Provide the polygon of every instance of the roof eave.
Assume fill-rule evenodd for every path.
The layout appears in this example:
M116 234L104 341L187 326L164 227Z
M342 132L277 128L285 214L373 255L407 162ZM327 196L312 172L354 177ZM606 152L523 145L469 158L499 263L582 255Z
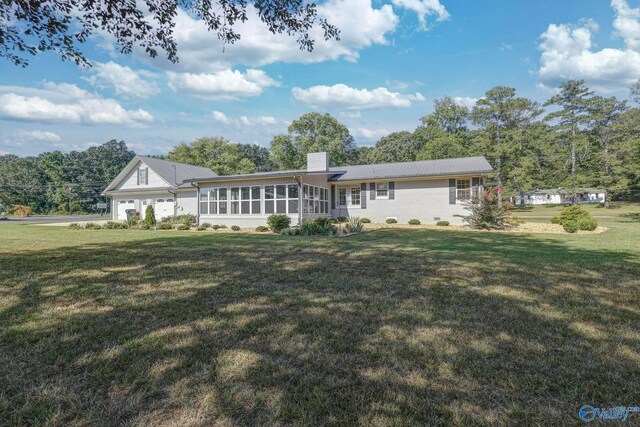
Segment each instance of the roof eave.
M407 179L426 178L433 179L443 177L459 176L474 175L480 174L482 175L493 172L493 168L489 170L466 171L464 172L454 172L442 174L431 174L409 175L390 175L386 176L384 175L372 177L357 177L345 179L331 178L330 181L338 182L341 181L356 181L369 180L392 179Z

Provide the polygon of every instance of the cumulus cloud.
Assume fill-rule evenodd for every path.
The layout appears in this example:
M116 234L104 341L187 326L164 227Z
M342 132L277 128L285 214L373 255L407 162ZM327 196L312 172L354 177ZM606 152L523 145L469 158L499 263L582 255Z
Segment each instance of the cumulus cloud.
M597 24L591 20L583 21L580 25L558 24L551 24L541 36L542 41L539 48L542 52L538 74L541 81L539 87L548 90L569 79L584 79L590 86L603 91L624 90L640 77L640 11L629 7L625 0L612 0L612 6L616 14L614 21L614 27L617 35L623 38L625 45L622 49L613 48L593 49L592 36L598 29Z
M110 124L137 127L153 121L153 116L143 109L127 110L113 99L106 99L71 84L46 82L42 89L16 86L0 86L0 118L9 120L50 123Z
M202 99L234 100L245 97L259 96L265 88L273 86L279 86L280 83L267 75L264 71L256 69L248 69L243 73L237 70L229 70L220 71L213 73L200 73L202 74L167 72L169 87L175 92L185 93Z
M213 120L220 123L225 124L230 124L232 121L228 116L223 113L219 111L213 111L212 116Z
M226 125L231 125L236 127L243 126L256 126L254 125L265 126L273 125L277 124L277 119L272 116L265 116L249 117L245 115L241 116L238 119L230 117L223 113L219 111L213 111L212 116L213 120L219 123Z
M157 95L160 91L156 83L150 80L151 73L144 71L136 71L127 66L122 66L112 61L106 63L94 62L92 69L93 75L84 79L95 86L100 87L110 86L114 88L117 94L138 98L147 98L151 96Z
M292 93L295 99L315 108L341 108L351 110L378 109L383 108L406 108L411 106L413 102L422 102L426 99L417 91L415 95L389 91L386 87L380 87L372 90L352 88L343 84L337 84L332 86L319 85L304 89L296 87L292 89Z
M300 50L295 38L284 34L272 34L260 19L254 7L249 5L247 9L248 20L235 26L242 39L231 45L225 45L199 20L194 19L185 12L178 9L174 34L175 39L179 47L179 63L173 64L161 55L151 60L141 48L134 51L135 55L143 61L164 69L177 72L202 73L210 73L231 68L239 64L256 67L278 62L295 63L315 63L330 60L343 59L354 61L359 57L359 51L371 45L388 43L387 35L396 30L399 20L391 5L383 5L378 8L373 7L372 0L329 0L317 6L318 17L327 19L341 30L340 40L325 40L321 28L313 28L309 34L315 41L314 50L310 52ZM357 16L357 26L353 23Z
M34 141L57 142L62 141L59 135L53 132L47 131L33 130L35 131L21 131L16 133L14 137L19 140Z
M387 129L371 129L362 127L355 128L349 129L351 134L356 138L360 138L371 141L376 141L390 133Z
M427 23L427 18L434 15L437 21L443 21L448 19L450 15L444 6L440 2L439 0L392 0L392 4L397 7L413 11L417 14L420 24L420 30L426 30L428 26Z
M454 101L457 105L469 108L469 109L473 108L478 100L478 98L468 97L462 97L458 96L453 98Z

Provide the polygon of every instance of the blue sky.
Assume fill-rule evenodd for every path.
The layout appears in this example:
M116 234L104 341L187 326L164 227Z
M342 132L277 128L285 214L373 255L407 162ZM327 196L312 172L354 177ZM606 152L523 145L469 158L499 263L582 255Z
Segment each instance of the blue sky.
M139 154L166 154L172 146L202 136L223 136L234 142L268 145L274 135L286 132L287 124L305 112L315 111L329 112L350 128L358 145L371 145L388 132L415 129L421 117L431 112L433 100L449 94L463 104L470 104L495 84L515 87L520 94L543 102L564 79L581 78L603 95L628 96L628 87L640 77L640 0L540 0L533 2L507 0L479 1L415 0L329 0L319 4L319 12L342 30L341 41L319 42L313 53L298 51L294 39L269 34L254 18L241 28L242 40L223 49L214 36L187 15L181 13L175 30L181 62L173 65L162 59L152 60L139 51L129 55L118 54L108 37L96 36L83 48L94 67L85 69L62 61L51 53L32 58L29 68L19 68L4 60L0 61L0 154L33 155L44 151L81 149L113 139L123 140Z

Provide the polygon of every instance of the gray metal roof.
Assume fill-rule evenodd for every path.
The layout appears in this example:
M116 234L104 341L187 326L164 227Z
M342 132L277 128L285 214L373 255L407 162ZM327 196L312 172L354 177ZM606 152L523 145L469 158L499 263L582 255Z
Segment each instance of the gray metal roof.
M196 176L206 178L211 178L219 176L209 168L175 162L144 156L136 156L142 161L150 167L155 172L171 185L178 187L189 186L189 184L184 182Z
M285 170L281 171L272 171L247 174L225 175L213 177L199 177L186 180L186 182L196 182L219 181L254 179L281 177L287 177L297 175L332 175L335 173L331 171L314 171L310 172L306 170Z
M457 158L408 162L390 163L351 166L333 167L329 168L337 174L330 179L334 181L362 180L375 179L432 176L442 176L481 173L479 174L489 173L494 170L483 156L473 157Z

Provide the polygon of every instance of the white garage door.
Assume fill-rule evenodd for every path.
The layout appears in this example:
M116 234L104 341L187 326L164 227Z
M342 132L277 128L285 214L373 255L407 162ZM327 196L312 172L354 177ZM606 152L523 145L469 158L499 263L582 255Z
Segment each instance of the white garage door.
M118 202L117 211L117 219L120 220L125 220L127 219L126 210L131 209L135 209L135 205L134 200L121 200Z
M174 200L170 198L168 199L159 199L155 200L154 206L154 210L157 221L165 217L174 216Z

